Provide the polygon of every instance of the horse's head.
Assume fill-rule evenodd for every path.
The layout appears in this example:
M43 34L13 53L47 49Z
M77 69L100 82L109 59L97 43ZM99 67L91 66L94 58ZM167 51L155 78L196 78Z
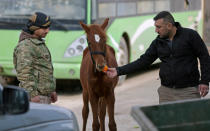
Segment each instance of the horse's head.
M106 64L106 59L105 61L106 53L106 42L107 38L106 36L105 29L108 24L109 19L107 18L102 25L93 24L88 26L82 22L80 22L80 24L85 31L86 33L88 43L88 47L91 54L91 58L94 65L95 65L95 69L99 70L97 71L102 71L104 68Z

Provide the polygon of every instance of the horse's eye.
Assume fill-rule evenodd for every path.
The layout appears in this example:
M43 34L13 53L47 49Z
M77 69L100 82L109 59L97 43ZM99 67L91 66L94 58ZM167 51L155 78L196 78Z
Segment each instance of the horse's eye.
M94 36L95 38L95 40L98 44L100 40L100 36L97 34L95 34Z

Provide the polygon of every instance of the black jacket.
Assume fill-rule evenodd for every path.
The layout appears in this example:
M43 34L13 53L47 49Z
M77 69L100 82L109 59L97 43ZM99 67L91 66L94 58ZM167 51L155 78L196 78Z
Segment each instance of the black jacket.
M182 28L178 22L176 22L177 31L172 42L172 48L169 47L167 40L159 38L159 36L152 42L150 46L146 51L140 58L133 62L128 64L121 67L116 68L119 75L123 75L128 74L141 69L151 64L158 58L161 60L159 76L160 74L161 84L165 86L172 87L180 88L193 86L197 86L199 83L208 85L210 80L210 59L208 51L203 41L197 32L191 29L186 28ZM197 57L200 61L201 71L201 80L198 68L198 62Z

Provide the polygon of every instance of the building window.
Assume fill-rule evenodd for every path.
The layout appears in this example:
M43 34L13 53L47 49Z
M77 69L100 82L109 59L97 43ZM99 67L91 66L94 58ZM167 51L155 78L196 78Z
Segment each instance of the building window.
M122 3L118 3L117 10L117 15L120 16L135 15L136 15L136 3L132 2L124 2Z
M159 12L164 10L169 11L170 11L170 1L168 0L155 0L155 12Z
M99 6L99 18L111 17L115 17L116 15L116 3L100 3Z
M140 14L150 13L154 12L154 5L153 1L139 1L137 4L137 13Z

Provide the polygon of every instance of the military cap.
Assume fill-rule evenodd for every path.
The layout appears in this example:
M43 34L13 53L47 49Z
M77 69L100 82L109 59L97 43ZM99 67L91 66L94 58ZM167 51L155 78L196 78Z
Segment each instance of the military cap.
M41 12L35 12L29 19L28 23L27 24L27 28L31 31L33 32L34 31L40 28L49 28L51 23L50 18L50 16L48 16L45 14Z

